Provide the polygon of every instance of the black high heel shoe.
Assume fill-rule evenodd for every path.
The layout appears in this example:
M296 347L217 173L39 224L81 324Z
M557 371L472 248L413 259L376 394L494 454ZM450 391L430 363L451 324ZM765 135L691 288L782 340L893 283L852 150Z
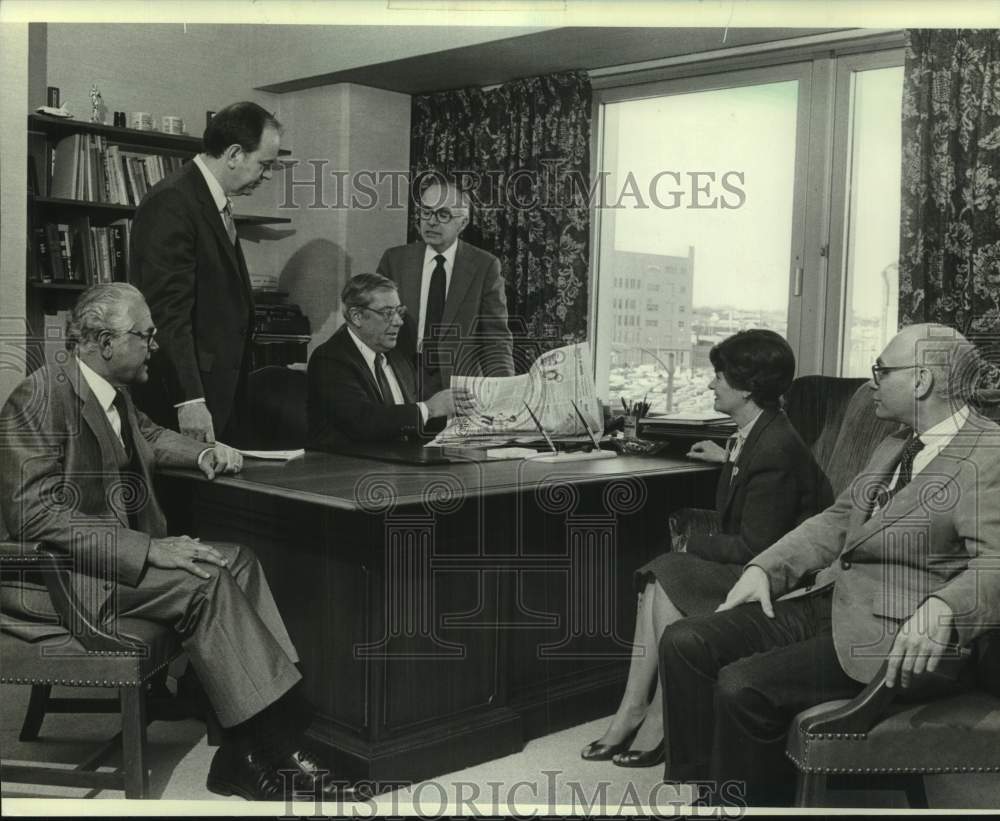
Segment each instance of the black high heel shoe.
M629 746L639 730L639 726L637 726L619 744L601 744L597 741L592 742L580 751L581 758L587 761L603 761L612 760L616 755L628 751Z
M634 768L651 767L659 765L665 762L665 743L661 740L660 744L652 750L643 751L635 750L629 750L615 754L612 758L613 764L620 767Z

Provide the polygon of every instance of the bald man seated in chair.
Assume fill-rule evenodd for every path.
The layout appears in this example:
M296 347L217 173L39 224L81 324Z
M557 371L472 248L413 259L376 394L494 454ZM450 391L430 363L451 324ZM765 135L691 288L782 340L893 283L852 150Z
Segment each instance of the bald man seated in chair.
M938 695L970 685L972 676L962 650L1000 620L1000 427L968 406L981 366L976 349L956 331L938 324L910 325L891 340L873 365L871 383L876 415L906 426L880 443L866 466L828 509L809 519L751 560L716 613L684 619L667 627L660 644L660 672L669 737L666 776L669 781L697 782L733 796L734 786L745 786L745 801L752 806L786 804L796 777L784 754L789 726L797 712L828 700L854 697L886 664L885 685L910 698Z
M407 309L400 301L396 283L380 274L365 273L352 277L342 291L341 300L344 323L330 338L313 352L308 364L308 422L310 446L319 449L334 450L359 443L418 441L436 429L440 430L445 417L456 414L456 401L461 409L469 396L466 390L445 388L424 401L417 401L416 380L412 359L397 351L397 340Z
M221 443L208 445L152 423L132 402L128 387L148 379L148 361L158 347L150 311L141 293L129 284L94 285L82 293L68 321L66 362L41 367L19 384L0 412L0 507L6 527L16 539L43 542L66 553L71 560L70 582L79 601L92 604L93 617L113 633L117 617L143 619L166 625L176 631L223 730L223 740L213 758L206 782L210 792L253 800L283 800L294 793L340 800L354 798L317 756L302 746L308 714L299 690L298 658L258 561L246 547L168 535L166 520L154 494L153 473L157 466L198 468L209 478L241 470L242 455ZM102 559L88 548L93 543L111 547Z

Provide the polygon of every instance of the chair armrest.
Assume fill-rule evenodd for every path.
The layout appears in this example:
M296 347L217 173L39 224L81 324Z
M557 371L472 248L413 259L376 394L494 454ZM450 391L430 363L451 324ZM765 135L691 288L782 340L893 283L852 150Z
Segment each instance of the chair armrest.
M670 514L668 518L668 524L671 543L671 551L683 553L686 549L689 537L694 534L711 535L718 532L721 526L718 514L714 509L682 508Z
M885 686L885 676L888 665L887 661L882 663L878 671L871 681L861 692L848 702L826 712L812 716L802 721L800 728L805 734L814 735L824 733L841 734L866 733L878 722L896 695L896 689Z
M43 543L37 542L18 542L0 540L0 571L21 573L28 571L42 574L55 612L60 618L61 623L85 649L91 651L132 653L143 650L144 646L127 636L110 633L98 618L98 614L92 614L84 607L75 594L70 579L72 561L70 557Z

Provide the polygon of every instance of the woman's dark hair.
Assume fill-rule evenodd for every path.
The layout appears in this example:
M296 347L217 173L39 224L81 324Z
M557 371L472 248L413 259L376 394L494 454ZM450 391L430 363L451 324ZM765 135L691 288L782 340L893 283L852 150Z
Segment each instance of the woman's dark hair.
M714 346L709 353L710 360L716 371L724 375L728 384L735 389L750 391L750 397L760 408L773 409L780 407L780 400L791 384L794 377L795 363L794 353L786 340L776 332L763 329L749 329L738 332Z
M245 152L250 153L258 149L264 128L269 126L281 131L281 124L270 112L254 102L245 101L232 104L214 114L207 125L203 135L203 146L206 153L214 157L220 157L230 145L239 144Z

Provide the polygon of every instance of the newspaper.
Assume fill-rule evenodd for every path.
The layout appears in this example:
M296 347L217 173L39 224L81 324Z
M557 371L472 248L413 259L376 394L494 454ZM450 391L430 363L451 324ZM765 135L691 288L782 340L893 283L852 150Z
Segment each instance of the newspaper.
M573 406L574 401L591 431L600 435L603 430L602 415L593 380L589 344L585 342L550 350L537 358L526 374L509 377L483 377L451 376L451 387L466 387L474 396L473 411L467 414L450 418L445 428L431 444L449 446L497 447L506 444L536 440L542 436L531 416L533 412L549 437L564 441L590 441L587 433Z

